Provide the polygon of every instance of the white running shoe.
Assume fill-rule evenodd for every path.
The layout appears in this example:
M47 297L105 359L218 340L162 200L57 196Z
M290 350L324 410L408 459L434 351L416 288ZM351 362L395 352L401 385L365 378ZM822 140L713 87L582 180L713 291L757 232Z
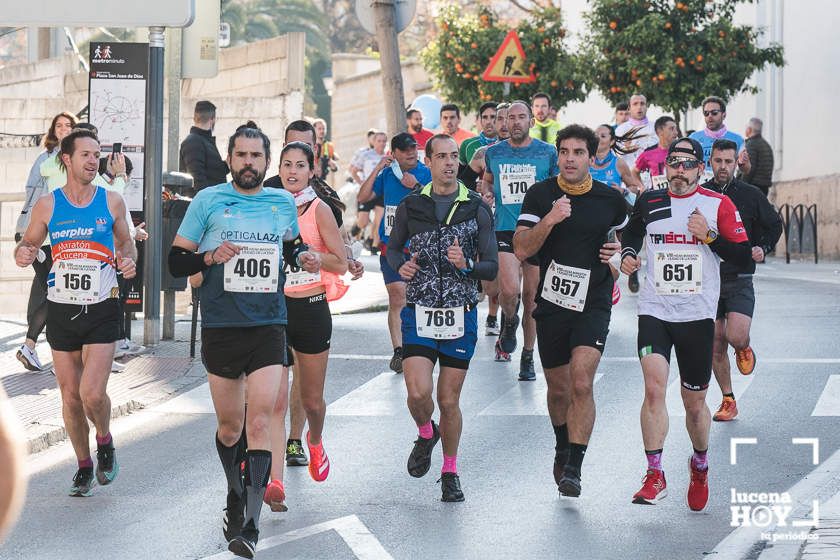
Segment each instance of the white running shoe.
M28 371L43 371L43 366L34 350L29 348L26 344L22 344L16 353L16 357Z
M133 355L140 354L146 351L146 347L135 343L129 339L125 338L117 341L115 348L115 358L121 358L128 355Z
M114 361L112 363L111 371L117 373L123 372L125 370L126 366L118 362Z

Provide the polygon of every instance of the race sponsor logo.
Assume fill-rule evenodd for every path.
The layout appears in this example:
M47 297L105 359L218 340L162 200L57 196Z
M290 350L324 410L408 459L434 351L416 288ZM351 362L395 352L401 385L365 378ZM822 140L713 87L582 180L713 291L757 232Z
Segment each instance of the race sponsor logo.
M670 233L649 233L649 238L652 244L681 244L698 245L703 244L703 240L697 238L690 234L669 232Z
M59 230L51 232L51 239L54 241L67 238L84 238L91 237L95 230L92 228L77 227L75 228Z

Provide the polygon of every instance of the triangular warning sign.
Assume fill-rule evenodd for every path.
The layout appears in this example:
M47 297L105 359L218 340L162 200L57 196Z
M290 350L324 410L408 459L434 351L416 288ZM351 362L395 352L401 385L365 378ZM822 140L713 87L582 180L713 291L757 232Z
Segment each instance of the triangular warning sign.
M482 75L483 80L488 81L522 83L536 82L536 76L527 68L525 53L515 30L511 30L507 34L500 47L493 57Z

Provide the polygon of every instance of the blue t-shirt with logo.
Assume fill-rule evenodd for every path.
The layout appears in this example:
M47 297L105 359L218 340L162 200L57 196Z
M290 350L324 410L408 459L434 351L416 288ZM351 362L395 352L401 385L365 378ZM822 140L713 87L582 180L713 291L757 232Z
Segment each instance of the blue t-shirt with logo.
M696 140L702 145L704 153L704 162L708 171L710 171L710 159L712 146L716 139L706 135L705 130L698 130L691 134L690 138ZM736 156L741 151L744 141L742 137L738 134L728 130L721 138L724 139L734 141L737 147Z
M514 147L507 141L499 142L489 147L485 153L486 169L493 174L495 202L495 231L511 231L515 230L525 192L535 183L559 174L557 149L552 145L537 139L532 139L527 147Z
M254 293L225 290L225 284L235 279L225 277L225 264L214 265L204 272L204 282L201 288L202 327L245 327L288 323L283 288L285 280L282 251L283 241L296 238L299 234L296 206L292 194L282 189L262 189L255 194L243 194L235 190L231 182L202 189L190 204L177 234L198 244L198 252L213 250L225 241L240 245L246 244L255 252L279 254L278 269L271 272L268 276L278 275L277 288L267 292ZM253 267L261 275L269 270ZM243 268L252 264L245 261Z
M390 166L383 169L374 180L373 191L376 195L383 198L385 206L385 214L380 223L379 234L382 243L387 244L397 208L404 197L411 193L413 189L406 188L396 176ZM431 180L431 173L429 168L419 161L414 169L403 171L403 173L411 173L417 180L420 186L428 184Z

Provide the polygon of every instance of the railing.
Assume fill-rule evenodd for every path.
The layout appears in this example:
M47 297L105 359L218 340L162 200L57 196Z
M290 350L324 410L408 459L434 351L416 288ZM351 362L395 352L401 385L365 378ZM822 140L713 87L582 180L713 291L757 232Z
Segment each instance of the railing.
M818 234L817 205L813 204L807 207L803 204L792 205L784 204L778 210L783 226L783 233L785 240L785 253L786 263L790 263L790 253L806 253L805 246L813 243L814 263L818 263ZM810 226L806 229L806 223Z

